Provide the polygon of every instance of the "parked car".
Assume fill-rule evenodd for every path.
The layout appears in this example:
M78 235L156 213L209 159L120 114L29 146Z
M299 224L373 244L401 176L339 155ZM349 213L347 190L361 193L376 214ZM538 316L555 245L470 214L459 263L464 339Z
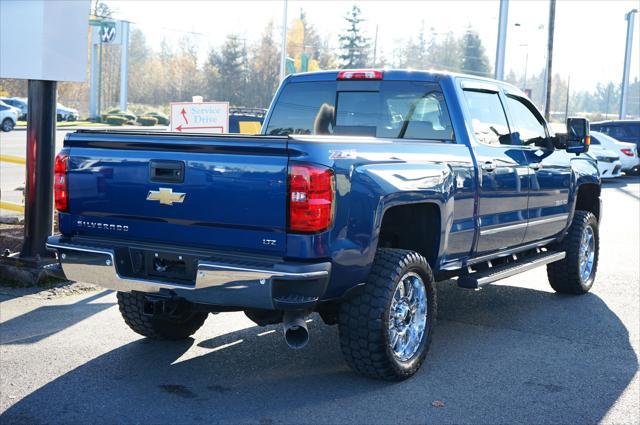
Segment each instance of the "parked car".
M636 150L637 154L640 154L640 120L613 120L611 121L606 121L596 122L591 124L591 129L608 135L619 141L633 143L636 145Z
M590 150L589 154L594 157L597 161L598 170L601 178L606 179L616 178L621 176L621 169L622 167L619 156L614 152L596 145Z
M68 279L93 283L116 290L122 318L133 331L154 339L186 339L200 328L210 312L242 311L259 326L283 322L284 339L291 348L303 348L310 338L305 319L315 310L327 324L337 324L342 353L350 368L367 376L389 380L403 380L417 372L427 355L436 318L436 281L457 277L459 287L474 289L536 267L546 266L551 287L562 294L585 294L594 284L599 254L600 180L596 161L588 155L589 123L585 118L568 118L566 134L550 136L544 118L523 92L507 83L473 76L411 70L341 70L290 75L281 83L258 136L81 130L68 134L55 161L55 198L60 234L47 239ZM567 309L576 304L560 297Z
M28 103L26 98L11 97L13 98L0 98L0 100L8 105L16 108L19 110L19 114L18 119L21 120L26 120L28 109Z
M640 157L637 152L636 145L632 143L621 142L603 133L596 131L591 131L591 146L595 147L600 146L603 148L616 153L619 157L621 165L621 171L630 174L637 174L640 167Z
M242 134L260 134L262 123L266 114L266 110L259 108L253 108L231 107L229 113L229 133Z
M17 108L12 107L5 104L0 104L0 129L5 132L11 131L15 126L17 122L18 118L18 112Z
M75 109L66 107L58 102L56 109L57 119L59 121L75 121L79 119L79 112Z

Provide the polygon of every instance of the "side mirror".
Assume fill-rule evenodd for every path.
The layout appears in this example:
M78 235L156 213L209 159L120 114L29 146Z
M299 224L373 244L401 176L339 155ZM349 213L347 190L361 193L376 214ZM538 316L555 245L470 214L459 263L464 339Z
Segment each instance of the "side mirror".
M566 152L573 153L579 154L588 151L590 143L590 133L589 120L585 118L568 118L566 124L567 129L566 142Z

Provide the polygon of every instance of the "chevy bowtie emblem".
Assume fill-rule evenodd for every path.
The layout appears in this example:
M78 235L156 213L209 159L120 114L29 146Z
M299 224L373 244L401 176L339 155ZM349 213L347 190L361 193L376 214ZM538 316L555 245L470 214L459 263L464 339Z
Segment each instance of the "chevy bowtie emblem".
M181 203L185 200L186 193L174 193L171 188L160 188L156 191L153 190L149 191L146 200L153 201L158 201L162 204L167 205L171 205L174 203Z

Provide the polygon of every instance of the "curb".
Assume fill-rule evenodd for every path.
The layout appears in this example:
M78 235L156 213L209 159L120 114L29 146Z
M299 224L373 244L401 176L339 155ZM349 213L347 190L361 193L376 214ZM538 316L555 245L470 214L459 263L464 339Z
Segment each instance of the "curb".
M40 286L52 280L66 280L64 274L57 261L52 259L45 261L30 261L21 259L17 257L8 257L4 256L0 258L0 286L6 285L9 282L10 286L29 287Z

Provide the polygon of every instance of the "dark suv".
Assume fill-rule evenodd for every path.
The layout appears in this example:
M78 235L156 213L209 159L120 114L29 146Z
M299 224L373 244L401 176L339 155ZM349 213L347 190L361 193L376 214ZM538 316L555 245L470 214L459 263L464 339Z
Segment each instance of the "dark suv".
M619 120L615 121L604 121L592 123L590 125L591 130L602 132L620 141L634 143L637 147L639 155L640 153L640 120Z

